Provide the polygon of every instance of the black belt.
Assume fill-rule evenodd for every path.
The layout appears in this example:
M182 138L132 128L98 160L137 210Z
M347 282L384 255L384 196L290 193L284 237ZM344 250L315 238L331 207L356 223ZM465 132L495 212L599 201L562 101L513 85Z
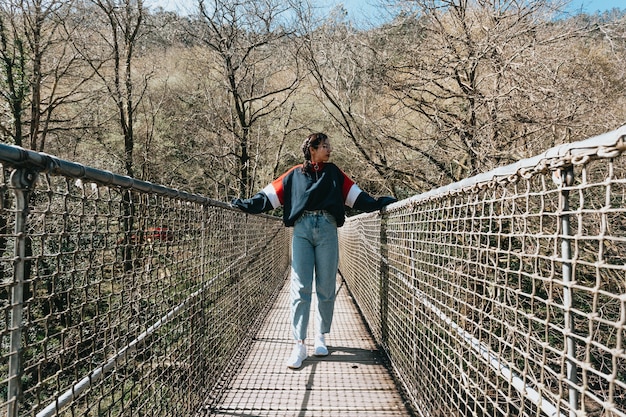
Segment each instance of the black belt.
M328 211L324 210L305 210L303 213L303 215L330 215L330 213Z

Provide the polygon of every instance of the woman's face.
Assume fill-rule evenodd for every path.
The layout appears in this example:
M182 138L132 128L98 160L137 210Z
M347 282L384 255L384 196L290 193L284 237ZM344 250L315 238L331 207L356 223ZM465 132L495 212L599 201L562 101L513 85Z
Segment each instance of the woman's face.
M328 162L331 155L332 147L327 139L319 143L317 149L310 147L311 157L311 162L313 163Z

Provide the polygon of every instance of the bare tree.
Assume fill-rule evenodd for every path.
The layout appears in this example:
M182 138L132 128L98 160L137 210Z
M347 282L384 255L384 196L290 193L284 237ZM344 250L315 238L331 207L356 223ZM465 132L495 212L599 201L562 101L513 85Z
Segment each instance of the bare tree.
M347 170L354 171L357 180L371 190L382 193L391 191L395 196L408 196L425 185L431 187L435 185L426 174L430 168L426 165L413 163L421 155L428 155L418 146L399 146L386 131L398 129L405 123L403 119L407 112L385 96L386 80L381 72L386 70L385 64L396 62L404 51L395 49L386 39L388 35L383 27L373 27L369 29L357 29L347 18L347 13L340 7L333 10L320 25L313 16L302 16L301 23L308 28L302 31L307 34L302 52L308 65L313 83L312 90L342 136L348 139L350 145L346 147L352 158L346 161Z
M9 111L0 127L2 134L12 142L20 146L26 146L33 150L44 151L49 134L61 134L77 127L73 119L80 109L76 104L85 99L86 95L84 90L85 82L94 74L84 70L84 64L71 48L71 38L80 28L80 23L71 17L73 1L51 0L11 1L0 4L0 72L2 79L0 94Z
M213 119L211 131L218 136L228 135L233 142L225 143L229 152L225 156L233 155L237 160L239 196L247 196L254 187L253 163L255 158L255 147L252 140L263 141L268 146L267 133L262 131L260 121L273 114L284 105L295 91L301 78L298 64L292 55L293 43L288 42L295 31L289 27L289 5L281 0L199 0L200 17L205 24L201 37L210 52L205 73L210 88L208 100Z
M123 162L126 175L135 178L134 155L136 143L135 127L138 108L146 91L149 74L143 72L135 74L135 62L139 53L138 47L144 27L143 22L146 11L142 0L90 0L95 9L86 9L93 12L91 29L76 47L83 55L100 81L106 94L99 96L101 102L113 101L117 115L116 119L123 138ZM124 235L124 267L127 272L133 268L132 240L135 229L136 208L130 190L122 194L122 215L121 222ZM148 128L147 135L151 134Z
M136 48L140 37L145 10L142 0L93 0L94 4L101 10L108 26L108 31L101 33L103 44L108 46L110 55L103 58L111 60L112 68L105 66L99 69L93 64L96 71L106 88L117 109L119 126L124 140L124 165L127 175L134 176L133 157L135 145L135 118L137 105L145 91L147 82L145 76L138 81L134 79L133 66L137 53Z
M4 121L0 125L4 136L11 139L16 145L21 146L23 139L23 132L22 115L25 105L28 88L26 65L26 47L23 39L20 35L20 31L16 24L18 17L17 7L9 3L1 5L0 24L0 49L2 61L3 83L0 93L8 105L8 114L3 115Z
M426 161L448 180L456 180L524 157L547 144L572 140L570 128L579 124L591 107L584 105L584 82L574 68L579 67L577 54L563 54L564 49L573 53L587 32L584 27L552 19L555 3L541 0L519 1L412 0L401 5L411 7L388 28L392 45L399 54L385 62L383 82L389 86L388 100L396 100L408 114L405 132L389 131L387 136L403 146L415 146L428 152Z

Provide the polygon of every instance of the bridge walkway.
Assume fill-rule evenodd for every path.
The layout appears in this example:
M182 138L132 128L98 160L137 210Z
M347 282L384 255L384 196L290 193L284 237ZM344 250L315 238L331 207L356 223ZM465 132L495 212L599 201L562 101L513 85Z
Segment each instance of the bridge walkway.
M338 276L337 296L333 328L327 339L329 357L312 357L312 336L308 342L309 356L298 370L287 369L285 362L293 346L290 327L289 292L289 281L282 289L264 324L254 340L237 376L229 382L221 397L207 414L219 417L235 416L256 417L268 416L279 417L295 416L302 417L373 417L412 416L382 359L382 354L377 348L345 285ZM314 305L312 305L310 333L314 325Z

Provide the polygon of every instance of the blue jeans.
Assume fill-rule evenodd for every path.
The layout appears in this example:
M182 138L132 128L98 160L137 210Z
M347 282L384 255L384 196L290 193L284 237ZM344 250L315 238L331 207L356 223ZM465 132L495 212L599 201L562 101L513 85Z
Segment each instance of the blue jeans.
M319 333L329 333L333 319L336 287L336 277L338 269L338 248L337 227L334 217L325 211L304 212L294 225L292 244L291 287L290 293L291 297L292 327L294 340L306 340L314 278L315 276L315 288L318 304L317 319Z

